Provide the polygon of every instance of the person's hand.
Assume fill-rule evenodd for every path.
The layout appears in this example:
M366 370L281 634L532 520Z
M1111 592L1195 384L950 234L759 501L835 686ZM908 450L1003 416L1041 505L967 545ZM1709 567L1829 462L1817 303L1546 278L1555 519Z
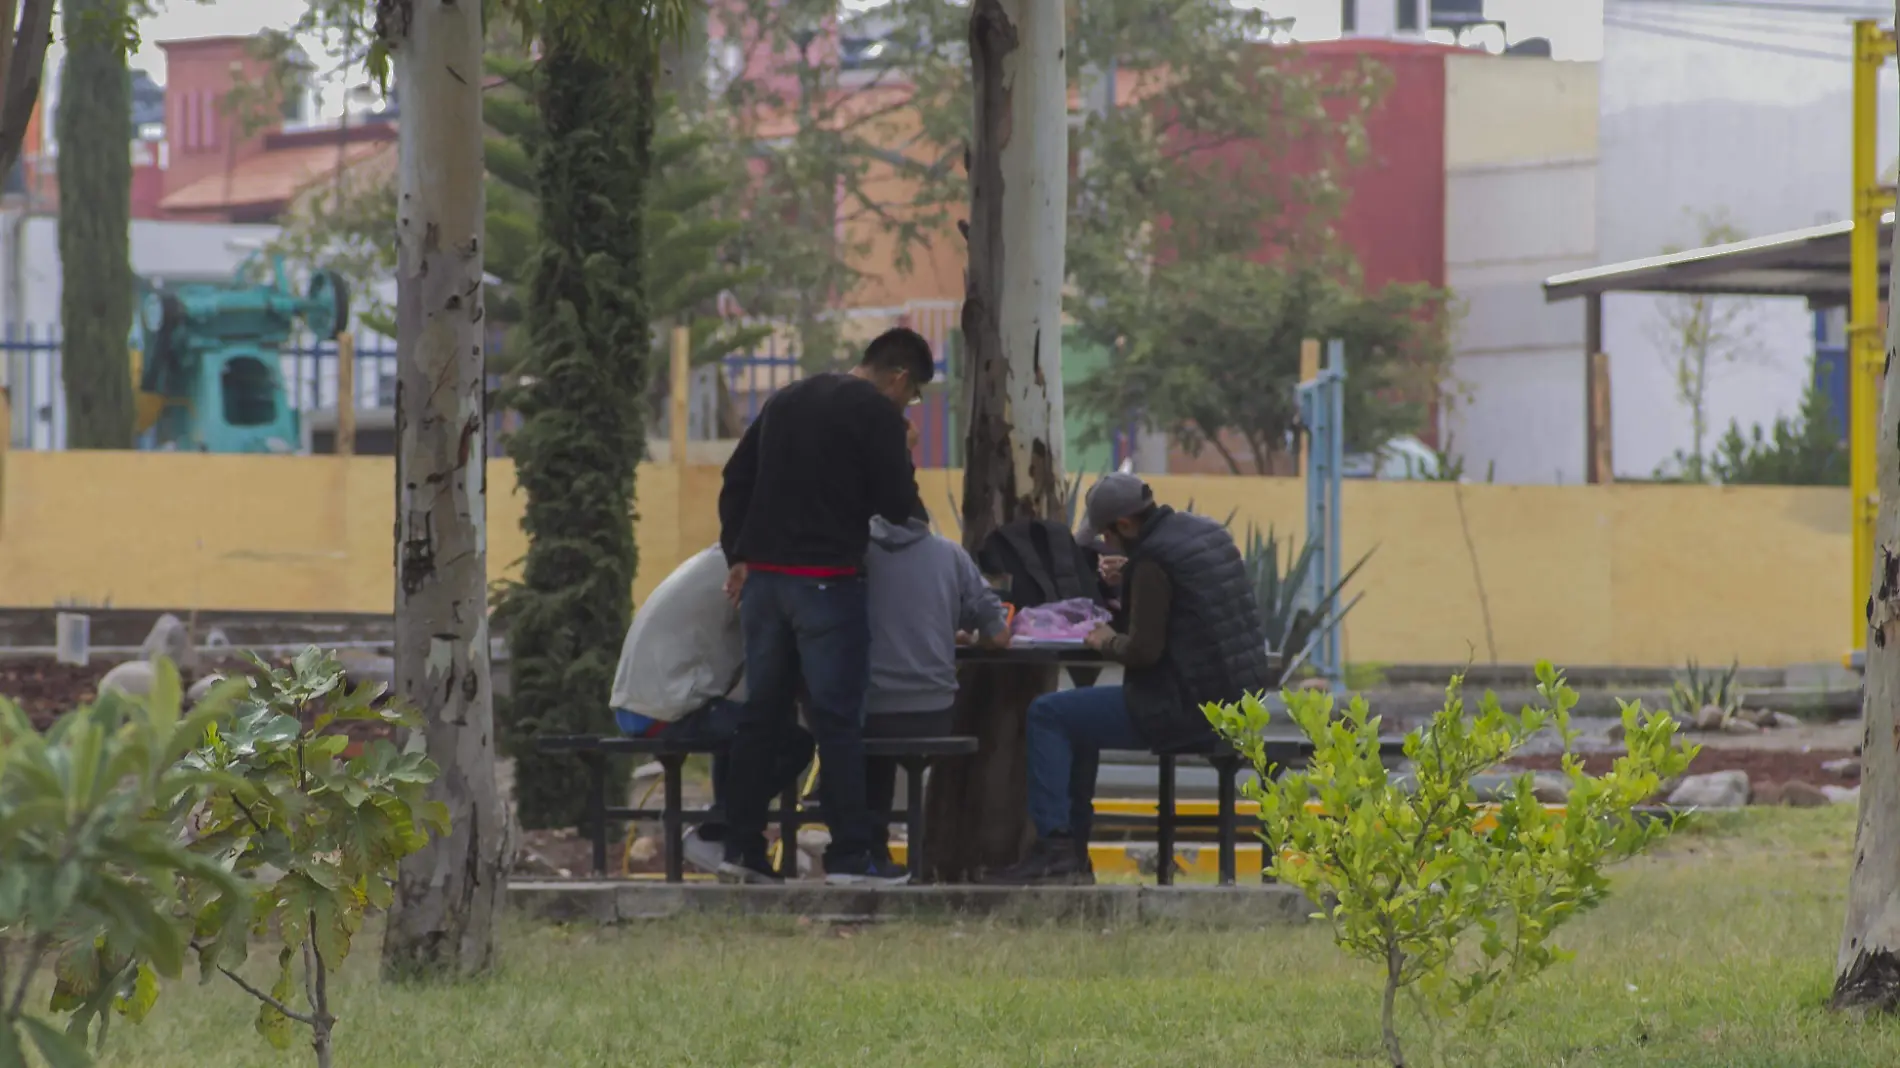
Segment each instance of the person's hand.
M1111 586L1116 586L1120 584L1127 557L1119 555L1105 555L1100 558L1098 566L1098 572L1103 582Z
M739 605L742 591L748 574L746 564L741 562L731 565L724 586L724 592L727 598L735 607Z
M1088 634L1085 640L1085 645L1092 650L1102 651L1117 634L1112 627L1106 624L1101 624Z
M978 636L967 630L960 630L956 632L955 641L958 646L970 646L976 644Z

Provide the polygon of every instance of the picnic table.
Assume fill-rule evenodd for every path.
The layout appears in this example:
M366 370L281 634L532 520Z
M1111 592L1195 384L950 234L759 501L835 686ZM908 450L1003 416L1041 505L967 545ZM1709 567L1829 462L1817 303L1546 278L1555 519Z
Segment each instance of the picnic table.
M1224 886L1234 883L1239 825L1238 804L1238 778L1246 769L1241 756L1223 741L1211 738L1208 743L1185 751L1110 751L1101 756L1108 763L1156 762L1156 815L1106 814L1097 817L1098 827L1155 829L1158 879L1162 885L1172 884L1174 846L1179 829L1213 829L1218 843L1220 881ZM1058 672L1058 690L1097 685L1120 685L1123 668L1080 643L1018 642L1004 648L962 647L957 654L960 663L989 663L1055 667ZM1212 816L1180 814L1177 802L1177 763L1182 756L1204 760L1213 768L1216 782L1216 811ZM1278 767L1299 766L1311 756L1313 744L1295 729L1269 730L1264 738L1267 762ZM1402 755L1402 739L1383 739L1381 753L1388 757ZM1281 657L1270 653L1276 671Z

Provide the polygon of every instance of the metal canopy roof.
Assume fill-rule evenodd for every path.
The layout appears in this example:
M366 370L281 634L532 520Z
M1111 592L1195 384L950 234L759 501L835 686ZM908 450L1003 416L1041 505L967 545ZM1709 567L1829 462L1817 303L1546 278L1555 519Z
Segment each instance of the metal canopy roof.
M1854 225L1851 219L1747 240L1623 262L1552 276L1543 283L1547 303L1612 292L1806 297L1813 306L1847 305L1850 285L1849 240ZM1886 292L1895 214L1884 213L1879 240L1881 277L1880 292Z

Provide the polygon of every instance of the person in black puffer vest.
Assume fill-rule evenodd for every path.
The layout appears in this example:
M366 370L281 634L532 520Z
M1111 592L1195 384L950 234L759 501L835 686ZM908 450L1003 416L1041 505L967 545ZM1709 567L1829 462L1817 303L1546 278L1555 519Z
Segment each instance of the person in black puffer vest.
M1080 688L1041 696L1027 710L1027 761L1029 809L1039 840L1023 862L997 875L994 881L1015 884L1090 883L1093 879L1086 852L1092 813L1096 759L1103 749L1188 750L1208 744L1213 736L1201 706L1269 691L1273 683L1263 628L1239 548L1223 524L1156 504L1149 486L1131 474L1108 474L1088 494L1082 544L1098 535L1128 557L1121 574L1128 625L1124 634L1104 625L1088 637L1088 645L1125 668L1122 686Z

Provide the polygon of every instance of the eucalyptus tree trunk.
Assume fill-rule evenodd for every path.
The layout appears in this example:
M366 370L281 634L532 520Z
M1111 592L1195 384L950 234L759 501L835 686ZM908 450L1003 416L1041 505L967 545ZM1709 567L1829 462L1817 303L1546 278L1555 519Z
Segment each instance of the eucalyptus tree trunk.
M397 220L398 268L395 669L397 691L423 715L426 750L441 772L431 794L447 806L452 827L402 863L383 948L384 975L464 976L483 972L493 961L496 921L504 899L509 836L496 778L486 587L483 271L484 191L481 4L476 0L388 0L379 6L379 31L394 59L405 120L400 127Z
M967 357L969 414L962 516L965 546L974 552L991 532L1010 521L1062 515L1061 297L1064 279L1068 166L1067 94L1063 0L973 0L969 27L975 104L969 167L972 200L968 233L969 253L962 330ZM1055 685L1051 669L978 664L962 669L959 726L980 739L980 753L934 776L927 808L933 828L930 877L951 882L1017 861L1032 835L1026 816L1024 715L1029 702Z
M55 123L61 152L58 179L61 203L70 208L59 213L58 232L62 279L61 320L61 368L67 407L67 446L76 449L130 449L134 442L134 402L128 343L136 297L129 248L132 165L127 143L132 131L130 84L124 41L111 27L130 13L126 0L65 0L62 13L68 48L61 75L62 86Z
M1894 420L1900 411L1900 375L1882 373L1882 410L1877 422L1877 469L1875 486L1886 488L1879 494L1872 579L1867 608L1869 626L1864 675L1862 769L1855 860L1850 877L1847 917L1837 957L1836 979L1831 1003L1835 1008L1893 1010L1900 1007L1900 720L1895 719L1900 700L1900 425ZM1884 368L1890 373L1900 338L1900 319L1889 316ZM1890 281L1888 306L1900 297L1900 273ZM1858 381L1860 368L1848 372Z

